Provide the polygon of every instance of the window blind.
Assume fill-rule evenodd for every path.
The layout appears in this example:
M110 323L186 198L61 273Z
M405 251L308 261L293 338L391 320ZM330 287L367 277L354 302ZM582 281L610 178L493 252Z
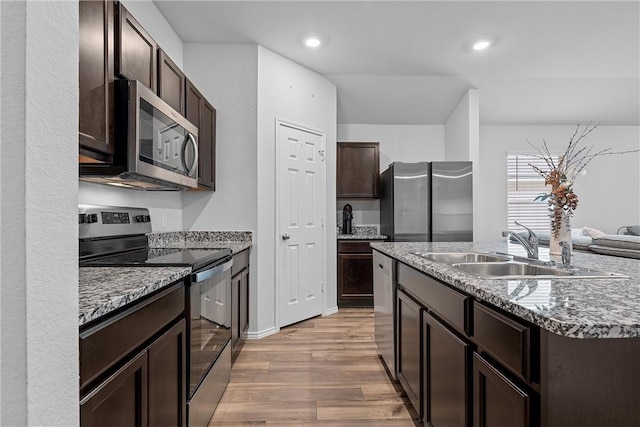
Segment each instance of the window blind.
M549 212L547 200L543 201L533 201L539 194L549 192L550 187L545 187L544 180L530 165L534 165L544 170L548 169L545 161L528 154L508 154L507 159L508 203L508 230L513 231L524 231L521 227L517 226L514 221L518 221L537 232L549 232Z

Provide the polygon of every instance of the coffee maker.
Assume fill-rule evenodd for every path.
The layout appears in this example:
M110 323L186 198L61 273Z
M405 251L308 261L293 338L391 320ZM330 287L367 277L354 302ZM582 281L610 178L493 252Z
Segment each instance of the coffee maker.
M353 234L352 223L353 215L352 211L352 207L349 203L343 206L342 221L342 234Z

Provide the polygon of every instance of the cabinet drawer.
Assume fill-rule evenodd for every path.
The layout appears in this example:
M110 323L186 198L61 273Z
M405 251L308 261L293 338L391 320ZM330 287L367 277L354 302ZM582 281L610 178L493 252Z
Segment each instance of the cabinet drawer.
M233 255L233 263L232 267L231 272L232 277L243 270L248 267L249 263L249 251L248 249Z
M415 297L431 311L451 326L464 333L468 333L468 313L470 301L470 297L458 292L439 282L403 264L398 263L397 274L397 283L406 291Z
M531 381L530 353L531 349L531 334L530 327L520 323L476 302L473 306L474 326L474 340L479 347L527 382Z
M370 241L338 241L338 253L371 253L372 249L370 245Z
M81 332L79 338L80 368L80 385L81 389L87 385L133 350L137 348L184 312L184 297L185 293L183 283L181 282L147 299L146 299L113 317L95 325Z

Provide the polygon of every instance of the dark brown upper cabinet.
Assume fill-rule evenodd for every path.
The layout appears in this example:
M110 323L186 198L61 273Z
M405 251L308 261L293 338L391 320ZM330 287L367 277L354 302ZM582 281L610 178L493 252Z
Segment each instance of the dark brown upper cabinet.
M79 157L81 162L101 162L110 163L114 154L113 139L113 96L114 62L114 1L79 1Z
M374 199L379 197L379 142L338 142L337 153L337 198L344 198L355 199L359 198L368 199Z
M184 116L185 106L185 75L180 69L169 57L162 49L158 49L158 79L157 92L158 96L166 102L173 108Z
M216 110L190 81L186 78L186 101L185 118L198 127L199 132L198 139L199 153L198 164L198 182L200 188L215 191L215 164L216 130Z
M131 80L137 80L155 92L156 92L157 63L157 44L120 2L118 9L118 25L116 41L116 69L119 76Z

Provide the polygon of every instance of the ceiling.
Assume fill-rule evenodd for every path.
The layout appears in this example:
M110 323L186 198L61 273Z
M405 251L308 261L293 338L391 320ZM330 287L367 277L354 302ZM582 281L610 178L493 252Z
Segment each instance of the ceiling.
M156 4L183 42L258 44L323 75L336 85L338 96L338 123L385 124L443 124L468 88L479 90L481 124L573 124L593 120L605 125L640 125L640 1L528 1L221 1L188 1L154 0ZM475 38L489 35L497 39L495 46L483 52L472 52L468 44ZM300 41L308 32L323 35L326 45L314 51L304 47Z

